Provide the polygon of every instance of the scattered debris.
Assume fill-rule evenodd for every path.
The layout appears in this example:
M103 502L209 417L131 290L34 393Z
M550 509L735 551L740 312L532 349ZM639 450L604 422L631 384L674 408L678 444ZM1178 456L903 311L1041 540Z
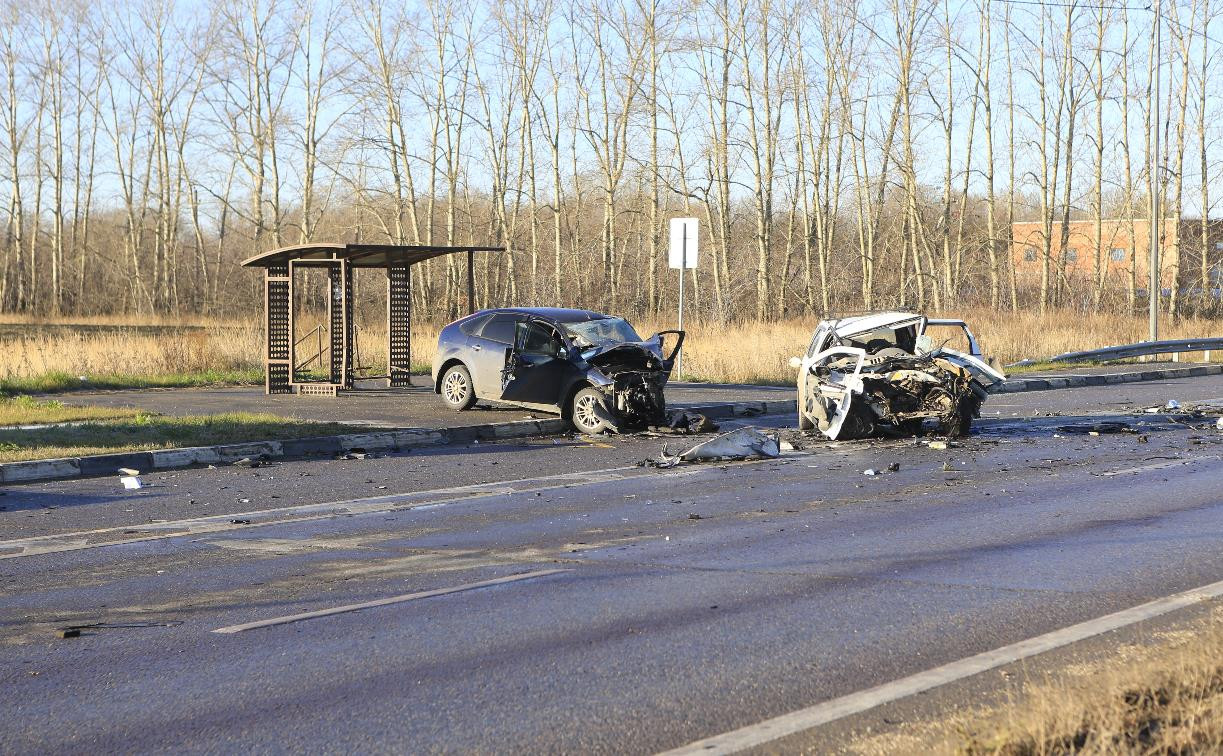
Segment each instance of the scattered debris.
M374 458L374 455L369 454L364 448L359 447L355 447L345 452L337 454L335 460L362 460ZM473 444L478 444L478 441L473 441Z
M947 442L943 441L932 441L928 444L928 448L935 450L946 450L948 446Z
M942 470L945 472L950 472L955 471L955 469L950 462L945 461L942 466Z
M892 462L887 469L890 472L895 472L899 471L901 466L899 462Z
M863 474L872 477L877 476L881 473L877 470L872 468L869 468L865 470L864 469Z
M649 426L649 430L659 433L664 433L681 435L716 432L720 427L703 414L682 410L676 410L668 413L665 424Z
M1173 410L1180 409L1181 405L1180 405L1179 401L1170 398L1164 406L1164 410Z
M57 631L57 637L63 639L76 638L80 637L81 633L80 629L74 628L64 628Z
M691 513L688 515L688 519L693 520L699 520L704 519L703 516L697 513Z
M144 486L142 482L138 477L132 475L127 475L120 478L120 480L124 488L129 490L140 489Z
M239 518L235 519L228 520L232 524L244 525L248 525L252 522L250 519Z
M1216 428L1221 431L1223 431L1223 417L1221 417L1216 420Z
M130 476L132 477L137 476L141 473L139 470L131 468L122 467L117 469L118 473L123 476Z
M642 464L663 468L673 467L683 462L691 462L721 460L734 460L752 458L776 458L781 454L779 437L775 434L766 434L754 427L748 426L723 434L694 446L678 455L672 455L664 444L660 458L646 461Z

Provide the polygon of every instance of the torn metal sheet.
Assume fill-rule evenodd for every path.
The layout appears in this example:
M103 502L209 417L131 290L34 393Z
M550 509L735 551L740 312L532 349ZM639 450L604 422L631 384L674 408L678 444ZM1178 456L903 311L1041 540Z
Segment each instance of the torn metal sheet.
M953 437L967 433L991 387L1006 378L981 359L978 343L962 320L931 320L919 314L895 312L821 322L803 359L795 358L790 363L800 369L797 382L800 429L817 429L830 439L837 440L921 434L924 421L936 422L941 435ZM926 329L931 325L961 329L972 353L963 353L934 342Z
M731 431L704 442L700 443L677 455L671 455L665 445L659 459L649 462L654 466L665 468L684 463L719 460L735 460L753 458L775 458L781 456L780 441L778 434L764 433L757 429L749 426Z

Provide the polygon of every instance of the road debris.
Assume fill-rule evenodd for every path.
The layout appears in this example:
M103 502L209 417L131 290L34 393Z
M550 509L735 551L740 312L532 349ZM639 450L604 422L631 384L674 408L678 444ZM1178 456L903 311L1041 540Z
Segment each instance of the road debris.
M948 443L944 441L932 441L928 444L928 448L935 450L946 450L948 447Z
M665 423L660 425L652 425L648 428L651 432L681 435L716 432L720 427L703 414L684 410L676 410L668 413Z
M775 433L767 434L752 426L747 426L721 435L698 444L677 455L672 455L665 444L659 458L645 461L643 465L664 468L673 467L681 463L721 460L736 460L752 458L778 458L781 453L779 436Z
M56 636L61 639L77 638L81 636L81 631L76 628L65 628L57 631Z
M141 473L139 470L131 468L122 467L117 469L118 473L123 476L137 476Z
M244 525L248 525L252 522L250 519L238 518L228 520L231 524Z
M874 477L880 475L880 471L872 468L867 469L862 472L866 476Z
M124 488L124 489L131 490L143 488L143 483L139 478L133 475L126 475L119 478Z

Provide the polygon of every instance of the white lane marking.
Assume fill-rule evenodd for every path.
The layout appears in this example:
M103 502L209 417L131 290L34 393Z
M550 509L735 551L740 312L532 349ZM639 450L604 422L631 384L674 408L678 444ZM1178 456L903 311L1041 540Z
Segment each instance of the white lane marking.
M360 603L224 627L213 630L212 633L231 634L266 627L291 623L309 619L334 615L432 597L462 592L487 587L532 579L570 571L567 569L547 569L518 574L445 588L408 594Z
M329 519L342 516L435 508L449 504L492 497L593 485L636 478L681 477L710 472L711 466L697 466L691 468L663 471L633 466L574 472L555 475L355 499L225 514L167 522L140 524L0 541L0 555L0 560L160 540L185 536L209 534L274 525ZM778 461L774 458L733 463L743 465ZM785 452L782 457L805 456L807 452Z
M683 754L731 754L800 732L1014 662L1179 610L1223 595L1223 580L1211 584L1172 595L953 662L881 685L824 702L732 731L700 740L664 753L668 756Z

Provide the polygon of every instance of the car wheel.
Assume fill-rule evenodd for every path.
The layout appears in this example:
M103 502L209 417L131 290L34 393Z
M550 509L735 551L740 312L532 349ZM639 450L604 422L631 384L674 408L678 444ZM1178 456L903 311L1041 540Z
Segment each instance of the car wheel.
M597 389L588 387L581 390L575 394L570 407L570 420L579 432L593 435L604 431L613 430L612 426L604 419L609 413L603 393Z
M463 411L472 407L477 400L469 371L463 365L455 365L447 370L441 381L441 395L446 405L457 411Z
M797 402L798 426L799 430L806 431L815 429L816 425L809 417L806 412L805 402L800 398Z

